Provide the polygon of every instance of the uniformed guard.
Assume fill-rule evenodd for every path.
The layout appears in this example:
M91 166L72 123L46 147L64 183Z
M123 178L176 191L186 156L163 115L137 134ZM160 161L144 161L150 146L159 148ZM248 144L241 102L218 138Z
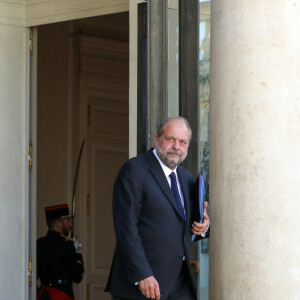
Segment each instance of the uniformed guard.
M69 232L72 227L71 217L67 203L59 205L47 207L45 209L47 224L49 229L46 236L37 240L37 276L41 283L41 285L37 295L37 300L74 300L73 286L73 282L78 283L82 280L84 271L82 255L80 251L81 246L76 239L72 239L68 237Z

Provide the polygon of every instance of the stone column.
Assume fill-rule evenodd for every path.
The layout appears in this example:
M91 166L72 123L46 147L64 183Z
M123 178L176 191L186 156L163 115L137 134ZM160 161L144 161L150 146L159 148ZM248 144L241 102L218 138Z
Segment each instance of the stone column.
M271 0L259 1L227 0L213 0L212 5L212 42L211 65L210 174L210 206L211 226L210 249L210 299L217 300L253 300L300 299L300 71L300 41L299 37L300 21L300 3L296 1Z

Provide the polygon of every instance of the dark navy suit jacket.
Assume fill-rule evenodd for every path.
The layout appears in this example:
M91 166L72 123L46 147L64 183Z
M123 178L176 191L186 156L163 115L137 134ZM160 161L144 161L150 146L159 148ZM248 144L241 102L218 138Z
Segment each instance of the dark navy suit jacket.
M146 154L131 159L124 164L116 179L113 194L113 214L116 238L116 248L106 291L110 291L113 296L136 299L145 299L135 283L150 276L154 276L159 284L162 299L168 296L175 284L183 263L187 271L188 280L192 283L192 278L188 267L191 236L191 223L198 218L190 216L193 205L191 195L194 181L192 176L187 170L180 166L177 167L177 173L185 201L186 221L182 220L168 182L159 162L151 149ZM187 257L184 263L183 256Z

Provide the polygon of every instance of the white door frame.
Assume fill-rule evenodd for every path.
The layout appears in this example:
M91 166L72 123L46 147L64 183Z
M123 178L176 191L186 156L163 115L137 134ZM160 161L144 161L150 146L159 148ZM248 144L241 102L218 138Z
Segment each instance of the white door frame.
M27 29L28 50L26 66L27 74L27 94L26 98L27 108L27 126L26 143L29 149L30 144L32 148L32 154L28 153L28 160L26 168L26 188L27 186L25 207L26 217L26 239L25 260L27 264L26 284L25 291L26 289L25 300L32 300L36 299L36 192L37 162L36 152L37 129L37 28Z

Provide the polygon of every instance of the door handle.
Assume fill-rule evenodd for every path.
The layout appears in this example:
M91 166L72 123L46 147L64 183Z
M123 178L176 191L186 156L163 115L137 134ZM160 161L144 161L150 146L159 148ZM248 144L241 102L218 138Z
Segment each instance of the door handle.
M195 272L197 275L200 271L200 266L198 261L196 260L191 260L190 263L191 268L193 265L195 268Z

